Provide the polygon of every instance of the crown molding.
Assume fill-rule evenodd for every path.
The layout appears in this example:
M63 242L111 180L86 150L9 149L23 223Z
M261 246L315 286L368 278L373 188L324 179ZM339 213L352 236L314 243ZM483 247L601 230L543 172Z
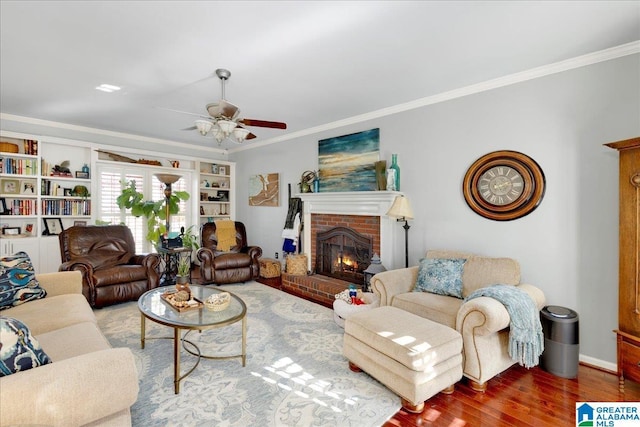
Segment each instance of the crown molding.
M350 125L435 104L511 85L607 61L626 56L640 53L640 39L629 43L531 69L478 83L401 104L314 127L258 142L229 149L229 153L237 152L261 147Z
M88 127L75 125L4 113L0 113L0 120L4 120L44 126L114 138L172 146L176 146L191 150L199 150L218 153L224 155L257 148L359 123L471 95L527 81L602 62L640 53L640 39L629 43L520 72L455 89L394 106L347 118L260 141L226 150L213 147L199 147L192 144Z
M28 117L15 115L4 113L0 113L0 121L4 120L29 124L33 125L50 127L72 131L85 133L113 138L123 139L142 142L159 144L174 147L176 146L191 150L200 150L210 152L215 152L227 155L227 150L211 147L199 147L192 144L181 142L161 139L132 134L70 124Z

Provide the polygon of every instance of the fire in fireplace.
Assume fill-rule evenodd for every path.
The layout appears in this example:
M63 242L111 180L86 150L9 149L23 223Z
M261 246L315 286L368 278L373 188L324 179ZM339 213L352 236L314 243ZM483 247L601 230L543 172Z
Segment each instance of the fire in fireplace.
M364 272L370 264L373 248L372 239L348 227L335 227L326 231L317 233L316 240L316 273L319 274L357 283L364 283Z

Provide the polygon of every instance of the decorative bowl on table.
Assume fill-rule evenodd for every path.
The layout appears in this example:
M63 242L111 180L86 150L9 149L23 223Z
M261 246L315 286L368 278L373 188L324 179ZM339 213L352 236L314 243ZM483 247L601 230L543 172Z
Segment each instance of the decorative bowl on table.
M204 302L205 307L210 310L215 311L221 311L225 309L230 305L231 297L228 292L223 292L210 295Z

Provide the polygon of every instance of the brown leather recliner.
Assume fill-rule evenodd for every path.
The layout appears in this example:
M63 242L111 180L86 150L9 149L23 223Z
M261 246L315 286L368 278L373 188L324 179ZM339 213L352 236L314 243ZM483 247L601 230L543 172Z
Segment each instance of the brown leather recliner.
M259 274L259 259L262 254L262 249L257 246L248 246L245 225L240 222L235 222L236 240L236 245L231 247L229 251L223 252L217 250L218 240L215 222L210 222L201 225L201 247L197 253L197 257L200 262L200 276L203 284L213 283L218 284L224 284L244 282L257 278Z
M106 226L75 226L65 230L59 236L59 241L62 263L58 271L78 270L82 272L83 282L83 293L91 306L98 308L117 303L136 300L145 292L160 285L158 272L160 261L158 254L135 255L135 243L130 229L124 225L108 225Z

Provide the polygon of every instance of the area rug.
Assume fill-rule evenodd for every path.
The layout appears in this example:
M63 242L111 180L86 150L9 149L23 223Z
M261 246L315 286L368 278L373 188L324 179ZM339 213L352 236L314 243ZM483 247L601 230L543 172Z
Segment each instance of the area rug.
M218 360L202 359L194 371L181 382L180 393L174 395L173 378L173 344L171 339L147 339L144 351L140 346L140 316L136 301L95 310L101 329L114 347L129 347L135 355L140 381L139 398L131 409L133 426L380 426L400 409L400 398L365 373L356 373L349 370L347 361L342 354L343 330L334 322L332 310L259 283L249 282L245 284L220 286L242 298L247 307L247 360L244 369L240 359ZM197 343L203 354L231 355L240 353L241 321L233 325L200 333L190 332L188 339ZM172 337L172 329L146 320L147 337ZM182 349L181 357L183 374L194 365L196 358Z

